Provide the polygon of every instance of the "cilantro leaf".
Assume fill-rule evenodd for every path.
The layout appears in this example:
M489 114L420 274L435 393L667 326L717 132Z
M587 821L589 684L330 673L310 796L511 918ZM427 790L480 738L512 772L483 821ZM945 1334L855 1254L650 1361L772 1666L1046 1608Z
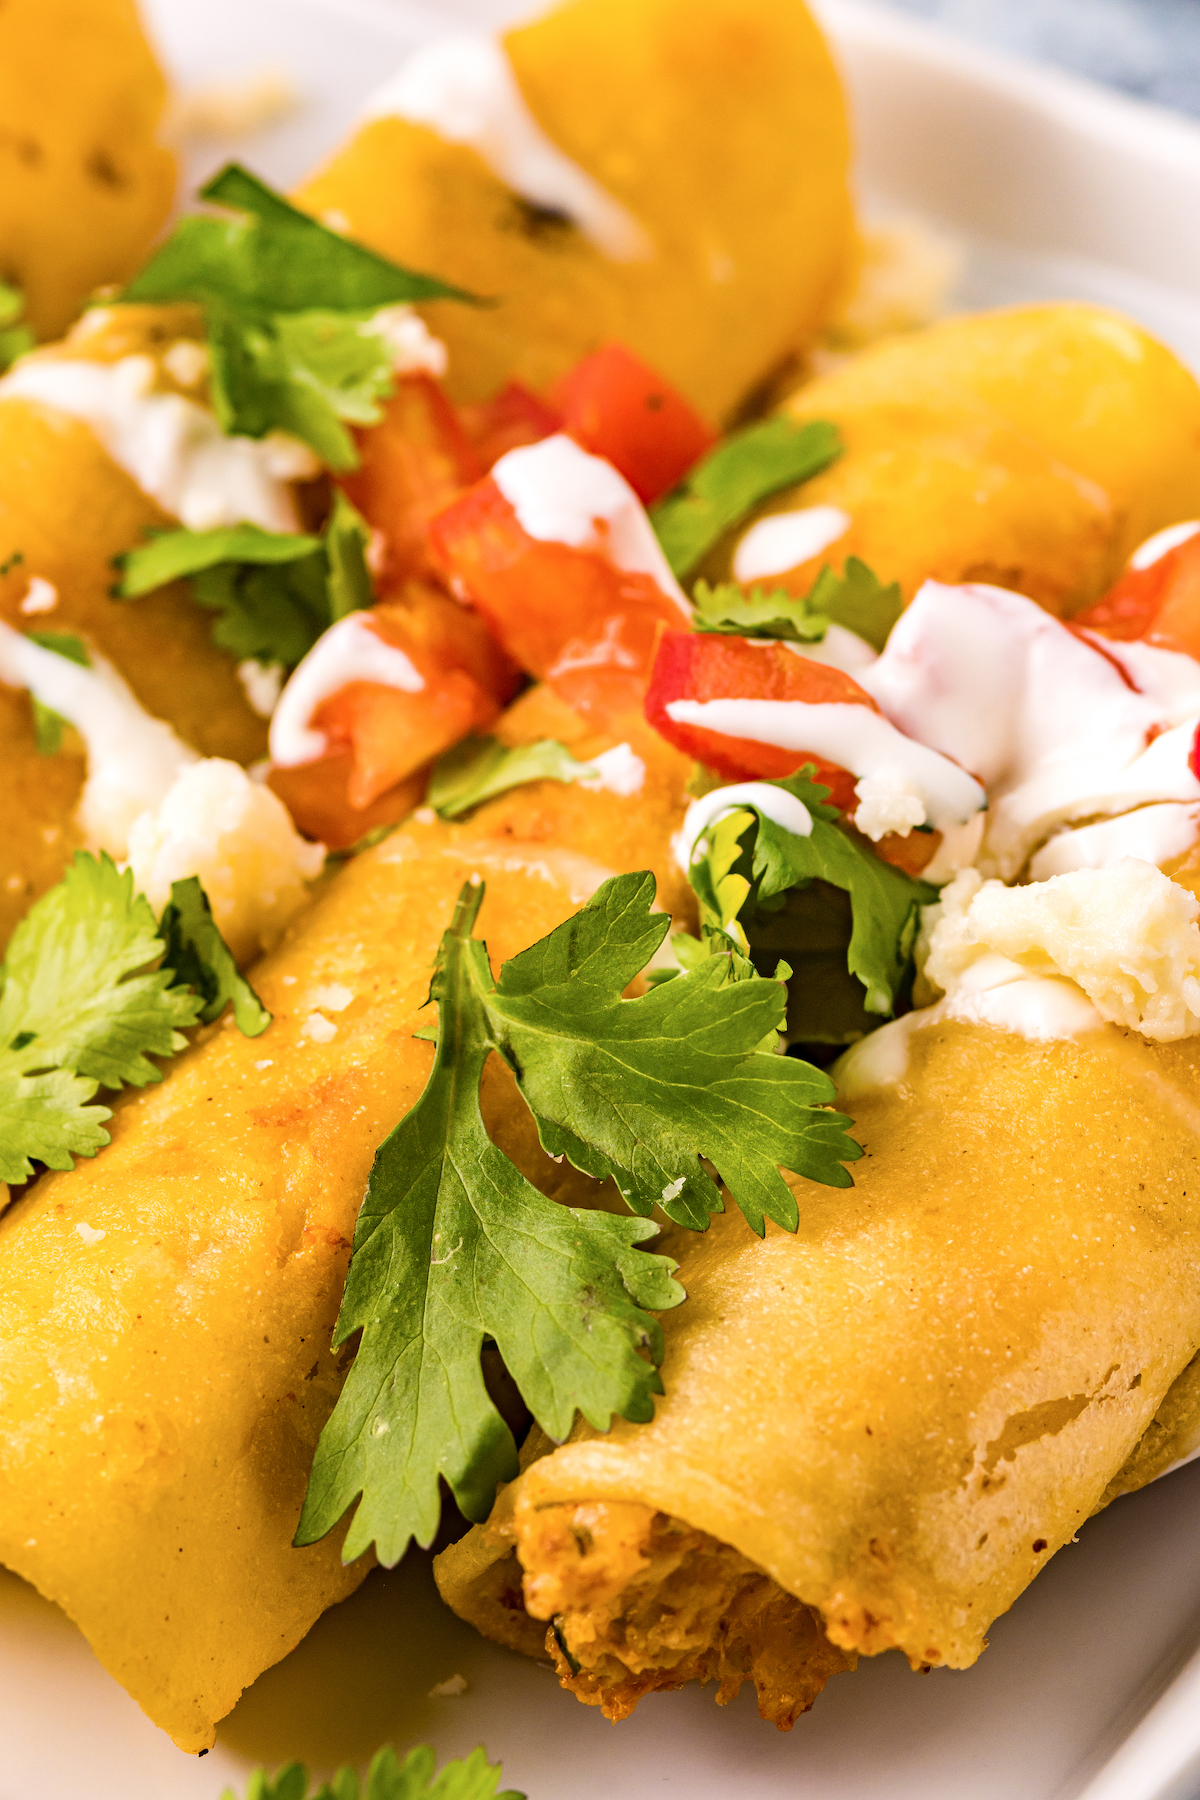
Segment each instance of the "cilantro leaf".
M800 424L779 415L732 434L700 461L681 486L650 509L651 522L674 573L682 579L694 569L722 535L771 494L814 477L841 453L842 445L836 425L819 419Z
M63 732L70 722L32 695L36 751L41 755L54 756L61 750ZM39 645L83 667L90 667L90 660L86 647L81 639L73 634L27 632L26 636Z
M198 880L175 884L172 895L179 918L158 925L147 899L134 891L132 871L120 872L106 852L98 858L79 850L61 881L34 904L11 938L0 994L0 1180L13 1184L29 1179L35 1161L56 1169L71 1169L73 1156L94 1154L110 1140L102 1124L112 1115L106 1106L89 1104L100 1087L142 1086L162 1079L162 1071L147 1058L169 1056L186 1046L182 1030L215 1016L231 998L238 1024L253 1036L270 1021L236 968L210 916ZM172 965L172 950L180 952L180 966Z
M694 629L701 632L812 642L823 640L831 620L813 605L812 596L800 597L781 589L769 591L758 586L752 587L748 593L735 583L721 583L714 587L700 579L693 594L696 609L692 621Z
M652 1416L662 1333L647 1308L667 1308L682 1299L669 1259L641 1254L635 1247L657 1230L651 1223L560 1206L535 1189L488 1137L480 1110L478 1084L494 1044L487 1003L493 987L484 944L470 936L484 890L467 884L442 943L430 993L439 1006L439 1032L430 1079L417 1105L400 1121L376 1155L358 1225L334 1343L363 1332L350 1375L319 1443L296 1539L299 1545L320 1539L358 1498L343 1553L350 1561L373 1543L386 1566L399 1561L412 1537L428 1544L437 1529L442 1478L468 1518L485 1517L499 1481L512 1479L518 1466L512 1435L485 1389L480 1359L485 1337L494 1340L527 1405L550 1436L565 1438L577 1411L602 1430L616 1413L642 1421Z
M197 876L172 883L170 901L164 910L159 928L168 967L173 971L176 982L188 985L203 1004L198 1016L201 1023L213 1022L232 1003L234 1021L245 1037L260 1036L272 1019L239 969L212 916L209 900Z
M392 391L392 355L382 337L370 327L374 311L398 303L447 298L470 302L474 297L433 277L409 271L334 232L296 208L236 164L229 165L202 189L202 197L232 210L234 218L192 214L180 221L174 232L118 297L122 303L193 300L206 308L212 404L223 430L259 438L272 429L288 430L308 443L332 469L357 467L357 456L346 423L369 424L380 418L379 401Z
M0 999L0 1180L20 1183L32 1173L31 1156L53 1168L71 1168L73 1154L91 1154L109 1139L100 1127L109 1109L86 1105L99 1087L143 1086L162 1077L148 1055L169 1056L186 1043L179 1030L196 1022L200 1002L184 989L174 988L171 969L147 970L163 953L153 913L145 898L134 893L132 872L119 873L111 859L78 852L63 879L37 902L12 935Z
M30 327L19 322L25 309L24 295L20 289L8 282L0 281L0 373L7 369L16 359L34 347L35 339Z
M856 633L878 652L883 651L890 633L905 608L899 582L884 585L869 567L857 557L849 556L839 577L830 566L823 567L804 603L827 616L829 621Z
M538 780L569 782L595 773L594 765L577 761L561 743L550 738L509 748L489 736L468 736L439 758L433 769L426 793L426 802L444 819L455 819L492 798L515 787Z
M364 1786L353 1769L343 1766L330 1781L310 1791L308 1771L301 1763L291 1763L269 1778L261 1768L251 1775L244 1800L526 1800L513 1790L496 1791L501 1772L499 1765L490 1765L482 1748L477 1748L464 1759L447 1762L435 1777L435 1753L422 1745L410 1751L402 1764L391 1746L380 1750L372 1761ZM221 1800L238 1800L232 1789L226 1789Z
M803 772L771 783L801 800L813 818L811 834L803 837L776 823L746 798L705 833L689 875L701 903L702 923L709 933L728 935L741 948L782 951L794 965L803 961L806 924L817 940L806 946L825 954L832 948L862 988L861 1007L876 1020L892 1016L907 981L921 906L936 900L937 890L886 863L836 825L837 810L825 804L829 792ZM790 927L772 929L772 921L787 910L793 897L817 883L844 891L852 913L848 943L829 945L826 906L790 908ZM810 1023L804 1035L815 1038L826 1034Z
M652 957L670 928L667 915L652 912L655 879L646 872L607 881L583 910L548 937L506 963L488 1004L495 1035L539 1124L543 1145L594 1176L612 1176L630 1208L646 1216L657 1206L676 1222L701 1230L723 1201L701 1158L713 1165L754 1230L761 1234L765 1216L794 1231L798 1216L795 1198L779 1173L779 1166L834 1187L851 1184L842 1162L860 1154L843 1115L829 1111L836 1094L830 1079L805 1064L762 1051L781 1023L786 999L782 983L730 966L729 958L718 955L636 999L623 1000L622 991Z
M212 632L213 641L237 659L295 668L331 623L373 602L373 588L365 557L370 532L356 507L337 489L322 536L272 533L250 523L198 532L181 529L163 532L115 559L121 575L114 597L135 599L175 579L191 576L193 600L216 614Z

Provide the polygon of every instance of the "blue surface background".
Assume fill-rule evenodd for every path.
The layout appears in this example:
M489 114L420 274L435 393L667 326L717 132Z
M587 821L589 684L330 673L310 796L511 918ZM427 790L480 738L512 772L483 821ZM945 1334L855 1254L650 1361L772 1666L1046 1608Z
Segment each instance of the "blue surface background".
M888 0L897 9L932 20L980 42L1070 69L1157 103L1200 115L1200 0Z

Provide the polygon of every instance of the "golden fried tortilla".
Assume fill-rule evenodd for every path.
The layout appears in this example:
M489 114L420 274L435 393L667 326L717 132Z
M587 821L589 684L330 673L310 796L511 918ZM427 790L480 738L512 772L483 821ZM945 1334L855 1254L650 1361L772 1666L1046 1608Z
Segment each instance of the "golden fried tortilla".
M1100 1503L1200 1343L1200 1051L1194 1041L1158 1047L1110 1026L1074 1042L1037 1044L993 1028L941 1022L914 1032L903 1082L853 1099L856 1133L868 1151L846 1193L799 1182L800 1228L794 1237L771 1226L759 1241L731 1210L702 1237L671 1234L688 1303L665 1317L664 1395L651 1425L616 1424L606 1437L584 1428L537 1460L503 1494L490 1522L438 1558L438 1583L451 1606L494 1636L498 1614L518 1608L552 1627L544 1641L567 1687L620 1717L642 1693L707 1672L728 1680L720 1664L746 1601L729 1587L734 1574L772 1583L749 1591L758 1606L785 1595L819 1615L829 1644L850 1655L899 1647L915 1666L968 1666L982 1651L988 1627ZM741 1672L757 1683L763 1712L785 1725L828 1668L802 1635L790 1668L756 1666L751 1645ZM649 1640L643 1628L667 1603L682 1628ZM620 1540L633 1540L622 1587L611 1579ZM662 1552L673 1538L693 1559L690 1576Z
M524 99L544 133L637 218L651 240L651 255L618 262L603 254L571 222L541 214L496 177L473 150L399 117L372 119L298 191L297 202L388 256L499 301L481 310L443 302L421 308L450 351L449 388L455 399L483 399L514 377L537 390L549 386L581 356L617 338L672 380L713 421L730 413L779 362L811 340L830 308L854 253L845 110L836 69L814 22L799 0L572 0L502 38Z
M786 585L805 592L824 562L858 555L884 580L899 580L908 598L925 578L988 581L1023 592L1058 616L1068 616L1107 589L1137 545L1163 526L1200 515L1200 386L1174 355L1134 323L1106 309L1078 302L1004 309L951 320L866 350L795 394L784 409L797 419L832 418L842 431L848 452L815 480L772 500L763 513L821 505L839 507L851 517L850 529L825 552L787 572Z
M143 259L171 207L176 177L174 157L155 140L166 96L165 81L142 30L134 0L5 0L0 13L0 277L25 293L29 321L42 339L58 335L73 319L95 287L128 280Z

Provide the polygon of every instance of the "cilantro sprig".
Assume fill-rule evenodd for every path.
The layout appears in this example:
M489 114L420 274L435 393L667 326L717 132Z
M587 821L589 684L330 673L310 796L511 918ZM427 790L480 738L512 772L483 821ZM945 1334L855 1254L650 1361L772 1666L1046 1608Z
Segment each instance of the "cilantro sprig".
M34 347L35 339L31 327L21 322L25 307L25 299L21 290L8 282L0 281L0 373L4 372L16 359Z
M594 764L578 761L563 744L552 738L510 747L490 736L468 736L443 755L434 766L424 800L445 820L457 819L486 801L519 786L545 779L569 783L597 774Z
M747 799L713 824L697 846L688 876L700 902L702 942L739 951L781 952L800 973L798 998L804 1025L789 1017L790 1034L813 1041L839 1041L846 1008L833 1005L838 1020L822 1020L805 964L808 956L833 957L855 981L866 1026L893 1015L908 981L920 907L937 899L937 890L885 862L838 826L839 810L827 804L829 790L803 772L769 783L800 800L812 818L811 834L803 835L786 829ZM830 940L830 911L821 889L841 889L849 902L849 937ZM677 938L673 940L679 961L697 963L701 950ZM850 1035L862 1035L861 1024Z
M365 556L370 531L355 507L340 490L335 490L329 518L321 535L272 533L250 523L198 532L184 529L162 532L115 559L121 575L113 597L134 600L178 578L190 578L193 600L215 614L212 641L238 659L295 668L329 626L350 612L370 606L375 595Z
M311 1789L308 1770L298 1762L291 1763L271 1777L261 1768L251 1774L244 1800L526 1800L514 1790L497 1791L502 1769L489 1763L483 1748L477 1748L464 1759L450 1761L435 1775L435 1757L431 1748L420 1746L411 1750L401 1763L392 1747L383 1748L372 1760L364 1785L351 1767L340 1768L330 1781ZM232 1789L226 1788L221 1800L239 1800Z
M740 430L719 443L689 474L681 486L650 509L651 522L673 572L681 579L687 578L723 535L761 502L782 489L811 479L840 455L843 447L836 426L822 419L800 423L778 416Z
M651 1417L663 1342L654 1314L682 1301L670 1259L638 1249L657 1230L647 1216L656 1206L682 1225L702 1229L724 1203L705 1162L712 1164L757 1232L768 1218L795 1230L798 1208L779 1166L833 1186L850 1185L844 1164L861 1154L844 1117L829 1110L834 1086L820 1071L760 1049L782 1022L784 988L754 975L735 981L728 957L712 956L700 970L628 1001L622 992L663 942L670 918L652 912L654 877L644 873L613 878L577 915L491 976L485 945L472 935L484 888L467 883L441 945L430 994L438 1006L438 1036L427 1089L378 1151L358 1223L335 1343L363 1333L349 1377L318 1446L296 1541L307 1544L325 1535L357 1500L343 1553L349 1561L374 1544L381 1562L394 1564L413 1538L428 1544L437 1527L441 1478L469 1518L485 1517L499 1482L517 1473L514 1440L485 1388L479 1359L486 1338L494 1341L532 1414L553 1438L564 1439L577 1412L602 1431L616 1414L638 1421ZM637 1218L563 1207L543 1197L488 1138L480 1110L478 1084L493 1051L506 1060L549 1152L594 1175L611 1175Z
M330 468L343 471L358 465L348 425L378 422L381 402L393 389L392 353L383 335L371 327L374 313L393 304L435 299L473 300L473 296L433 277L404 269L331 230L294 207L240 166L230 163L200 193L236 216L188 215L118 298L122 302L196 301L205 309L213 409L224 431L259 438L275 428L287 431L307 442Z
M256 1036L270 1021L219 935L197 878L175 884L161 925L146 899L134 890L132 871L119 872L111 858L79 851L61 881L38 900L12 935L0 991L0 1182L21 1183L33 1174L35 1161L54 1169L71 1169L74 1156L92 1156L110 1140L103 1126L112 1110L91 1103L99 1088L141 1087L163 1077L152 1057L169 1057L186 1046L183 1030L217 1016L231 1000L239 1027Z
M826 564L807 594L799 597L784 589L744 588L733 582L711 585L702 579L695 584L693 628L701 632L787 640L802 643L820 642L834 623L854 632L880 653L904 608L899 583L884 584L862 560L849 556L840 575Z

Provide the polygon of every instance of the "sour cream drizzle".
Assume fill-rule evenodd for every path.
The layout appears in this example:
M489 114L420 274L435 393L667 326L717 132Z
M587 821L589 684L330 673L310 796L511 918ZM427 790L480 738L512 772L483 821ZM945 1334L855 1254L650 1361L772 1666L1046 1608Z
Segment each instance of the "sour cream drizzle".
M798 836L811 836L813 826L812 815L800 800L779 787L764 783L748 782L720 788L694 801L689 807L680 830L674 837L672 846L679 866L685 873L690 869L697 843L710 826L723 816L744 807L753 808L776 824Z
M456 33L417 50L366 104L364 118L397 117L430 128L447 141L470 146L504 184L537 207L564 215L605 255L616 262L643 259L653 254L653 244L637 219L547 136L529 109L501 44L484 34Z
M29 689L39 701L69 721L83 736L87 750L88 777L76 818L91 847L107 850L120 861L126 856L129 830L139 813L158 807L182 769L198 760L196 753L179 739L167 723L148 714L113 667L92 652L92 667L83 667L31 641L0 622L0 681L10 686Z
M666 711L675 721L799 752L807 751L862 778L890 772L921 800L926 820L939 830L962 825L985 805L984 789L967 771L897 728L887 718L860 704L745 699L683 700L669 701Z
M684 622L690 623L691 607L674 576L638 497L613 466L604 459L590 455L564 434L556 434L535 444L510 451L495 463L490 474L527 535L540 541L559 542L578 549L602 551L622 570L649 576L678 607Z
M1024 597L981 584L953 587L928 581L893 630L884 653L856 677L899 729L974 772L989 792L986 858L1002 878L1016 877L1030 852L1060 825L1096 814L1118 813L1152 801L1200 801L1200 786L1187 763L1200 711L1200 666L1191 657L1139 644L1117 644L1073 633Z
M318 474L319 464L312 450L298 440L278 431L260 439L224 434L211 410L178 393L154 391L156 369L150 356L132 355L110 364L35 354L22 360L0 382L0 399L19 398L40 403L87 423L111 458L165 511L193 531L250 521L270 531L291 532L301 528L289 483Z
M790 570L818 555L848 532L852 521L850 516L838 507L821 505L767 516L754 523L741 538L734 553L732 571L737 582L749 583Z
M324 702L355 681L390 687L409 694L423 691L424 679L405 652L384 640L362 612L354 612L331 626L297 667L282 692L271 721L269 744L271 759L279 767L293 767L311 762L325 755L329 744L325 733L312 727L311 720Z

